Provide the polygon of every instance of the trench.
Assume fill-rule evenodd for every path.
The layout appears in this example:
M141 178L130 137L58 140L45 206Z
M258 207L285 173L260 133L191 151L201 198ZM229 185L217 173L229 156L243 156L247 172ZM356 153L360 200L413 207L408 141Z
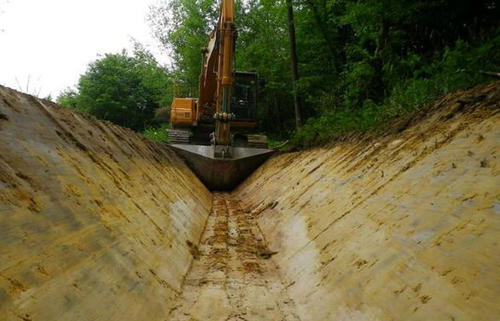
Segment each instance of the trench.
M326 146L273 156L232 192L212 194L168 146L151 142L135 132L0 86L0 321L86 320L157 321L316 320L496 320L499 314L500 280L500 196L499 192L500 114L500 82L496 82L445 96L410 117L396 122L384 132L350 136Z
M263 236L253 216L244 210L239 200L226 193L214 193L213 205L200 244L192 249L195 259L192 266L185 279L182 294L169 314L169 321L190 320L300 320L296 314L294 304L286 292L286 286L283 282L278 268L271 258L275 253L268 249Z

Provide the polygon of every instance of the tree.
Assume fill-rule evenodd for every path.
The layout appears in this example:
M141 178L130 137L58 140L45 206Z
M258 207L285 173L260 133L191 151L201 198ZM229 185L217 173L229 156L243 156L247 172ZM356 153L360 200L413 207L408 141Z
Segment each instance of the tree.
M74 90L70 88L67 88L60 93L56 100L57 103L63 106L69 107L72 108L77 108L77 105L78 93Z
M197 95L198 85L198 79L201 68L201 50L207 45L208 35L216 24L219 11L219 0L177 0L173 1L165 0L158 5L151 8L148 19L152 28L154 36L159 40L163 47L170 55L173 61L173 75L175 82L179 84L182 90L181 95L193 97Z
M317 118L321 128L328 126L341 128L338 123L347 123L353 128L357 124L374 124L373 118L359 122L350 115L362 115L366 118L382 117L378 108L384 104L396 101L398 95L414 101L424 102L419 97L431 97L430 93L443 92L426 83L438 71L446 70L445 78L454 83L446 88L456 88L457 84L470 84L469 79L464 79L454 63L453 69L444 63L452 59L471 69L470 61L481 62L475 69L497 71L499 65L494 55L499 27L499 7L496 0L379 0L236 0L237 6L236 24L238 32L236 51L235 68L242 71L256 71L265 84L260 90L258 115L261 128L272 135L291 135L297 127L296 101L301 102L300 118L305 124ZM155 34L173 58L172 71L176 86L185 89L178 94L195 96L201 61L200 49L206 46L207 38L217 19L220 0L164 0L161 5L154 8L150 17ZM487 48L479 52L482 60L472 59L473 48ZM289 37L293 34L286 26L293 26L295 30L295 47ZM405 89L417 91L406 95ZM293 24L287 23L288 17L293 18ZM398 105L397 110L405 109ZM471 55L467 60L464 55Z
M79 91L66 90L58 97L57 101L64 105L85 111L101 119L108 120L120 125L136 130L141 131L152 122L156 109L169 103L169 77L166 71L159 67L157 63L149 53L137 47L133 56L129 56L125 50L120 54L107 54L90 64L85 74L80 77L77 87Z
M292 82L290 75L290 67L289 46L287 28L287 10L282 1L268 0L252 1L243 1L237 6L238 12L236 24L238 29L238 34L236 50L236 69L244 71L257 71L264 84L261 86L259 94L258 116L260 128L278 135L282 136L295 127Z
M297 84L299 80L298 66L298 62L296 44L296 39L294 19L294 12L292 0L287 0L287 13L288 27L290 47L290 58L292 77L293 91L294 103L295 115L296 129L298 130L302 125L301 109L300 104L300 99L297 92Z

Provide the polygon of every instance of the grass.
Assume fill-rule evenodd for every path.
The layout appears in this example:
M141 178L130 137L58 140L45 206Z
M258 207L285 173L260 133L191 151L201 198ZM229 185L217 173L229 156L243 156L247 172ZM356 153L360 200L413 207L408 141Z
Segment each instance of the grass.
M163 143L167 143L169 142L169 138L167 132L168 126L169 125L165 124L160 127L152 127L146 128L144 132L143 131L143 135L156 142Z

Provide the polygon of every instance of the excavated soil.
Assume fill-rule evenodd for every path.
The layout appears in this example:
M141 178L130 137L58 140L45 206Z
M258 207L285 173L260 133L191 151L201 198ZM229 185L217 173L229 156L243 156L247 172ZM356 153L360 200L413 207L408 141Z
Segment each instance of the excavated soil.
M300 320L294 311L294 305L286 292L286 285L282 283L278 268L270 258L275 254L266 247L264 239L252 215L242 209L240 201L227 194L215 193L212 211L208 219L206 228L199 247L195 249L195 260L191 269L186 278L182 295L177 304L172 310L168 320L177 321L206 320L218 320L237 321L241 320L256 321L276 320L289 321L296 321Z
M383 134L349 138L326 147L274 156L232 193L210 193L170 149L120 127L0 86L0 320L71 320L252 321L385 320L497 320L500 310L500 181L498 177L500 82L449 95L415 115L396 124Z
M0 201L0 320L163 320L170 310L182 287L182 281L193 259L186 242L198 243L211 207L211 195L175 154L167 147L154 143L131 131L14 91L0 86Z
M446 96L422 111L415 117L397 124L384 135L353 138L324 148L280 155L271 159L240 186L234 194L258 215L257 221L271 249L278 252L273 258L281 270L283 282L289 284L288 293L295 303L300 320L497 320L500 315L500 182L499 174L500 136L500 81Z

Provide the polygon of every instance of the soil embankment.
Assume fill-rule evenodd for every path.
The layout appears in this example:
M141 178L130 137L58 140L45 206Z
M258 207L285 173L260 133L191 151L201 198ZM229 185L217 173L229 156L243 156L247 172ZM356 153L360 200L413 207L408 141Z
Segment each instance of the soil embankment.
M188 242L196 244L199 240L211 207L211 195L175 154L166 147L151 142L134 132L14 91L0 86L0 320L162 320L172 307L175 297L180 293L182 282L192 260Z
M48 321L53 320L264 321L375 320L496 320L500 312L500 255L500 185L498 156L500 149L500 82L446 96L411 120L403 121L385 134L352 138L330 146L274 156L232 193L210 193L168 147L156 144L128 130L58 106L0 87L0 320Z
M370 137L335 144L329 147L282 155L271 159L238 188L234 195L252 209L271 249L278 252L273 258L280 268L290 296L294 301L301 321L339 320L496 320L500 314L500 179L499 175L500 137L500 82L443 97L412 122L402 123L395 131L378 138Z

